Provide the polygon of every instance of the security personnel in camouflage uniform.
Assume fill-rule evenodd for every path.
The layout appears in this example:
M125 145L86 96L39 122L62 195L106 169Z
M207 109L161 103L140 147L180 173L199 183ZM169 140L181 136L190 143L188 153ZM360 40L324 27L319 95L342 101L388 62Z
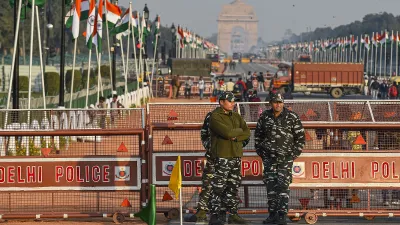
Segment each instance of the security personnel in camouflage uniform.
M301 122L297 114L289 110L284 107L284 100L281 94L271 94L270 101L272 109L264 111L259 118L255 132L255 148L257 153L263 160L264 169L263 180L267 187L269 217L262 222L265 224L273 224L286 225L286 218L288 210L289 196L289 186L292 181L292 168L293 162L301 153L305 143L305 133Z
M201 192L199 195L199 199L197 207L197 212L186 220L186 222L195 222L206 221L207 219L206 213L209 209L209 201L211 194L212 189L211 182L215 169L215 160L211 156L211 137L209 127L210 119L213 112L209 112L206 116L204 120L203 125L201 129L201 139L203 147L206 149L205 157L206 159L206 164L203 170L202 179L202 183ZM222 202L222 206L220 211L221 217L220 216L221 221L226 222L226 212L227 210L225 206L224 202ZM250 139L248 139L242 142L242 146L245 147L249 143Z
M223 224L221 214L222 201L224 201L226 207L231 213L228 219L228 223L245 224L245 220L238 216L237 209L239 202L238 195L238 191L241 181L241 158L243 155L242 142L246 140L250 137L250 130L241 116L237 113L232 111L235 105L235 98L232 92L222 92L219 97L219 107L213 111L210 120L211 142L211 157L215 159L215 171L212 180L211 218L208 225L218 225Z

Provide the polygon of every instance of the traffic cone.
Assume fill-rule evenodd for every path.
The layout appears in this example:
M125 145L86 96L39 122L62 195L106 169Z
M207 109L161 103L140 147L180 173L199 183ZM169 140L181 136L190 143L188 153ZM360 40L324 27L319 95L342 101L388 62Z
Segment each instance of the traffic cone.
M300 120L303 121L309 121L308 117L304 114L303 113L300 117Z
M120 146L118 147L117 152L128 152L128 151L124 143L125 142L121 142Z

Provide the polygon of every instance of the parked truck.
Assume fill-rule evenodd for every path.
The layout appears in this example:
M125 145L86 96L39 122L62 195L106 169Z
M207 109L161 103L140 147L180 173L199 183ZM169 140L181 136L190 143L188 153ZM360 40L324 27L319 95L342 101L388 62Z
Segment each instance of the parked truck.
M318 93L328 93L335 98L339 98L346 94L355 94L360 93L363 89L364 64L358 63L299 63L282 63L278 65L278 70L273 79L272 88L284 94L287 92L296 93L301 92L305 94Z

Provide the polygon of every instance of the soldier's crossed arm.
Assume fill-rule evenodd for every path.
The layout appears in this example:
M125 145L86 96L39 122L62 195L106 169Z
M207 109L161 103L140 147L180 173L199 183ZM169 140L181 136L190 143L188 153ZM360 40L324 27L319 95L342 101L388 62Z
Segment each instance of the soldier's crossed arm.
M215 114L212 114L210 121L210 129L218 135L223 138L227 140L230 140L238 136L243 132L242 128L231 129L226 126L222 121L222 120L218 114L214 113Z

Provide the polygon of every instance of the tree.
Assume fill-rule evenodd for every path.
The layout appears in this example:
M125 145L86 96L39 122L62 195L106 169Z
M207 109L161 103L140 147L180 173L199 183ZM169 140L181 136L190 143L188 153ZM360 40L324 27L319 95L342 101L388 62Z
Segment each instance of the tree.
M95 70L91 69L90 73L90 77L89 80L90 78L89 88L94 87L92 86L97 86L97 72L96 74ZM83 72L82 78L81 80L81 84L83 89L86 89L87 85L87 75L88 71L86 68Z
M46 95L54 96L59 94L60 87L60 77L58 73L54 72L46 72L44 75L45 89Z

